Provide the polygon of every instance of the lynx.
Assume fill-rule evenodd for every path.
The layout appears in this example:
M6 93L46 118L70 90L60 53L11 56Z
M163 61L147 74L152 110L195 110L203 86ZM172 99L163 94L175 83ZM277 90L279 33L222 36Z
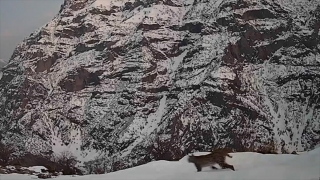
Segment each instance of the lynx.
M235 171L234 166L232 165L230 165L225 162L226 156L232 158L232 156L228 154L230 152L223 149L216 149L218 150L214 150L209 154L205 155L195 156L193 155L189 156L188 161L190 163L194 163L197 169L197 172L201 171L203 166L204 167L211 166L213 170L214 169L218 169L212 165L218 164L220 165L222 169L224 169L228 168L234 171Z

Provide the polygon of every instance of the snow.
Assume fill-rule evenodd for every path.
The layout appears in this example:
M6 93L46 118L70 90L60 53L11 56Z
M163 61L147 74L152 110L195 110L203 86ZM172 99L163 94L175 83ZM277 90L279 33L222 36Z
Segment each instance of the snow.
M29 167L26 169L33 171L38 172L36 173L41 173L41 169L47 170L47 168L43 166L31 166L33 167Z
M176 71L183 60L187 53L187 51L186 51L182 53L178 56L173 58L170 65L171 65L171 72L170 77L171 79L174 78L175 74Z
M166 161L156 161L132 168L111 173L102 175L90 175L71 177L73 176L60 176L55 179L60 180L71 180L75 179L84 180L103 180L107 179L118 180L160 180L164 179L169 180L187 180L191 179L212 180L288 180L318 180L320 176L320 148L298 155L286 154L261 154L249 152L237 153L229 153L234 157L226 159L227 163L231 164L235 167L235 171L224 169L213 170L209 168L203 168L202 172L197 172L193 164L187 162L187 155L179 161L172 162ZM14 180L18 179L23 180L30 180L35 178L34 176L26 175L11 174L9 175L5 174L0 176L0 180ZM208 154L205 152L199 152L194 154L197 155Z
M130 126L129 129L130 131L131 129L131 132L135 132L137 128L143 127L143 128L140 132L140 136L133 142L131 146L128 147L122 155L123 156L125 156L129 154L136 145L142 142L143 138L147 138L154 130L156 130L166 109L166 95L164 95L160 102L159 106L156 112L152 114L150 114L145 122L146 123L143 123L144 121L140 119L134 119L134 121L139 121L142 123L136 123L135 122L136 126ZM131 134L129 130L129 132L124 135L124 137L129 139L129 138L133 136Z
M184 8L167 6L161 5L154 5L150 10L148 16L149 18L144 20L144 23L148 24L148 23L152 24L153 23L157 23L169 25L179 24L179 22L182 22L184 13Z
M124 5L126 1L127 2L134 2L131 0L132 1L128 0L96 0L92 5L92 7L97 7L101 6L106 9L111 9L113 5L114 6L118 6L119 7Z
M150 126L149 124L148 127L144 128L144 131L147 131L148 135L149 134L155 130L159 125L159 124L161 121L161 119L166 109L166 98L167 98L165 94L162 99L160 101L159 107L157 111L153 114L149 115L148 119L147 117L147 122L150 122Z
M217 71L212 71L211 73L211 77L215 79L225 79L234 80L236 76L236 75L233 71L232 73L232 69L228 67L219 67L221 68L217 69Z
M62 141L61 137L53 137L52 141L55 145L52 146L52 150L57 154L59 154L65 151L71 152L74 156L76 156L79 161L78 165L83 165L84 162L94 159L99 153L94 150L88 151L89 150L81 151L82 140L81 142L81 130L79 129L73 129L75 130L71 130L70 135L72 139L72 143L66 146L67 145L62 145Z

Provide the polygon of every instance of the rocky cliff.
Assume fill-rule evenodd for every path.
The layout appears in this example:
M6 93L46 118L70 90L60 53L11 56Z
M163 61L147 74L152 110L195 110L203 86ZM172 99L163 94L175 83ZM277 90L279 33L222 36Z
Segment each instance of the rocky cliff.
M0 60L0 68L3 68L7 63L5 60L1 59Z
M107 172L147 162L153 159L177 159L192 151L207 150L214 146L222 147L227 146L239 151L251 147L258 147L265 144L275 143L280 150L298 151L311 149L320 142L320 2L316 0L65 0L59 12L52 21L35 31L16 48L0 81L0 128L2 141L15 141L21 152L44 153L50 150L57 152L68 148L83 161L105 157L107 164Z
M2 76L2 68L8 63L2 59L0 59L0 80Z

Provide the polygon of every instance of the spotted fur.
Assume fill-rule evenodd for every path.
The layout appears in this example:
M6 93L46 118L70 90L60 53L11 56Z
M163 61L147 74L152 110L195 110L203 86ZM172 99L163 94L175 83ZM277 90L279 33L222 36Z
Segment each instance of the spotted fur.
M198 172L202 170L203 167L211 166L213 169L217 169L218 168L214 167L215 164L219 164L222 168L222 169L226 169L227 168L232 170L235 171L234 166L232 165L227 164L225 161L227 156L231 158L233 157L227 153L229 153L229 152L222 149L217 149L219 150L215 150L212 152L210 154L197 156L191 155L188 158L188 162L190 163L194 163Z

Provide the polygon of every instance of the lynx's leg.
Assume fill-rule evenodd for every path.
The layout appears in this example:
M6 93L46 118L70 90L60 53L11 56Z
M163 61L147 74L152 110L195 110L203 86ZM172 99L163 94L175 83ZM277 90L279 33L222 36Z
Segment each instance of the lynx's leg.
M219 169L214 166L211 166L212 169Z
M219 169L213 165L216 165L216 163L213 163L211 166L212 169Z
M235 171L234 166L232 165L230 165L226 163L221 163L221 165L219 164L222 168L222 169L226 169L227 168L232 170Z
M196 163L194 163L197 169L197 172L200 172L202 169L201 165L200 165Z

